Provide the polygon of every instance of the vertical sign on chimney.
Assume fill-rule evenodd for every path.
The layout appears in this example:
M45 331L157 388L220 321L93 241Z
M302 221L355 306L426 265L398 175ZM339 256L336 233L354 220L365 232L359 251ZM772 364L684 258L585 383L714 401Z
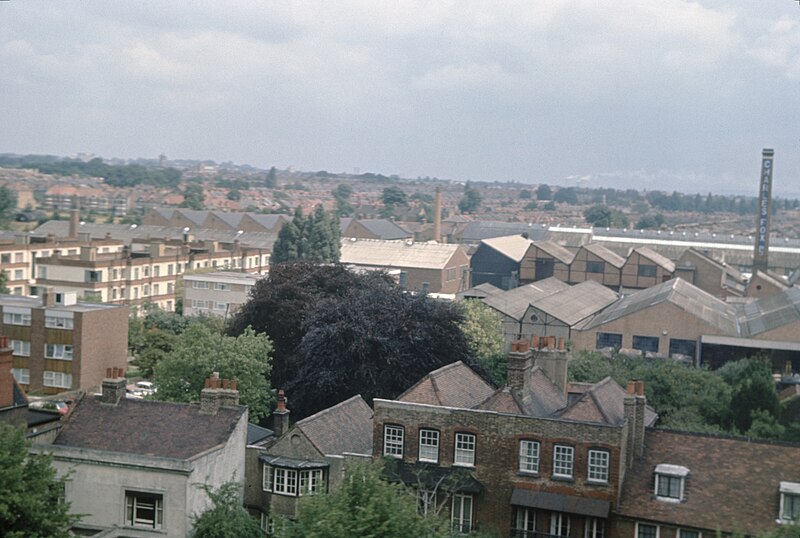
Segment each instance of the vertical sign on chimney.
M764 271L768 270L768 258L770 225L771 205L772 205L771 194L773 163L774 150L765 148L762 152L762 163L759 186L759 198L757 224L756 229L753 271L757 269Z

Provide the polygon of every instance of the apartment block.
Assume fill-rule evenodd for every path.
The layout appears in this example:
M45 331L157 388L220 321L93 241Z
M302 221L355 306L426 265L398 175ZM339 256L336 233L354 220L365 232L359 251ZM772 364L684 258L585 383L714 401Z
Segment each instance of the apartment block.
M19 384L28 392L50 394L92 387L100 383L108 367L126 363L129 309L121 306L77 302L75 293L45 291L41 297L22 297L14 295L0 295L0 311L2 315L0 334L8 337L13 353L13 374Z
M183 299L183 315L196 315L201 314L221 316L232 316L238 308L248 300L249 293L260 277L256 274L228 271L206 273L188 274L184 275Z

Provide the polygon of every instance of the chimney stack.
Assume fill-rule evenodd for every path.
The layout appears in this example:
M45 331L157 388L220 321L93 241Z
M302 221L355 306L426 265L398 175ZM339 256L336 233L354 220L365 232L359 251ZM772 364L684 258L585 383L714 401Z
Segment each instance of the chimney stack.
M289 418L290 412L286 407L286 399L284 389L279 389L277 396L277 402L276 409L273 414L273 429L275 437L278 438L287 432L289 428Z
M69 238L77 238L80 222L80 203L79 199L76 194L73 198L73 207L70 212L69 229Z
M441 188L437 186L435 192L434 222L434 241L441 242L441 214L442 210L441 203Z
M627 393L624 402L624 414L627 424L627 444L626 442L627 463L629 468L633 465L634 459L643 456L645 435L645 425L644 420L646 404L646 398L644 395L644 382L640 380L629 380L627 386Z
M127 381L124 375L124 368L112 367L114 368L107 368L106 377L102 383L102 394L100 400L104 404L117 405L121 400L125 398Z
M215 415L221 407L233 407L239 405L239 394L236 380L220 379L218 372L213 372L210 377L205 380L205 387L202 389L200 397L200 413Z
M774 150L765 148L762 152L762 164L759 182L759 202L755 238L754 253L753 274L757 269L766 272L768 269L769 240L772 200L771 192L772 188Z
M42 306L45 307L50 307L55 306L56 293L52 287L47 287L43 288L41 292Z
M511 389L518 390L523 390L526 372L531 368L533 363L532 356L528 342L523 339L512 342L510 351L508 355L507 372L507 384Z
M0 409L7 408L13 406L14 400L13 394L14 392L14 384L12 371L13 361L13 351L11 347L7 335L0 337Z
M566 392L568 375L567 374L568 355L566 351L563 337L548 336L538 337L533 335L532 342L534 350L533 355L533 365L541 368L550 381L561 390Z

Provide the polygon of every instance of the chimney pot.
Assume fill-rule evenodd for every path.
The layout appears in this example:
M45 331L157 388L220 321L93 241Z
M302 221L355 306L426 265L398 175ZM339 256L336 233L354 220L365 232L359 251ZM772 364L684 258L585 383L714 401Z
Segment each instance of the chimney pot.
M565 349L564 337L559 337L558 340L558 348L556 348L560 351L564 351Z
M539 343L539 338L537 335L533 335L531 338L531 347L534 349L538 349Z
M636 394L636 384L637 382L633 380L629 380L627 384L627 391L626 391L628 395L632 396Z
M636 395L639 396L644 396L644 381L639 380L635 382L635 387Z

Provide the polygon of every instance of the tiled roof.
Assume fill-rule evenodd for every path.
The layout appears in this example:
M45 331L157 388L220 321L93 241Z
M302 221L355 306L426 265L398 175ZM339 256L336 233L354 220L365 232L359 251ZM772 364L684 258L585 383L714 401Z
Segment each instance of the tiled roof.
M371 454L373 437L372 421L373 411L359 394L351 398L297 422L294 426L301 430L322 455L341 455L346 452L360 454Z
M82 448L149 456L188 459L200 453L227 442L245 411L245 407L223 407L215 414L201 414L199 405L122 398L117 405L103 404L98 398L86 396L76 404L54 444Z
M346 238L342 239L340 260L341 264L364 265L376 267L397 268L443 269L462 246L454 244L445 244L432 242L392 241L365 239Z
M507 387L503 387L490 396L483 402L477 406L477 409L488 410L502 413L523 414L524 412L519 402L515 397L511 390Z
M560 291L568 289L570 286L562 281L554 277L546 279L498 293L482 299L484 303L498 311L516 320L520 320L524 315L530 305L544 298Z
M626 396L625 390L609 376L594 384L558 415L562 418L582 421L601 422L611 425L620 425L625 422L624 409L624 400ZM644 420L645 426L652 426L658 417L650 406L646 406Z
M610 305L618 299L617 293L597 282L592 280L588 280L538 300L532 305L537 309L545 312L571 326Z
M482 240L481 243L493 249L514 261L518 263L523 259L532 242L528 239L519 235L510 235L508 236L491 238Z
M781 481L800 483L800 469L797 465L800 455L800 445L773 444L708 435L655 430L646 430L646 452L627 473L616 512L625 517L667 523L677 526L756 535L777 527L775 522L779 511L779 485ZM655 499L653 488L655 467L660 464L676 464L689 468L683 502L665 502Z
M581 247L596 256L618 269L622 267L626 260L621 256L600 244L598 243L589 243Z
M566 264L570 264L574 258L575 254L564 247L552 241L546 240L534 242L534 246L542 250L561 262Z
M472 408L480 404L493 394L495 390L463 362L458 361L429 373L421 380L396 399L401 401L461 408Z

